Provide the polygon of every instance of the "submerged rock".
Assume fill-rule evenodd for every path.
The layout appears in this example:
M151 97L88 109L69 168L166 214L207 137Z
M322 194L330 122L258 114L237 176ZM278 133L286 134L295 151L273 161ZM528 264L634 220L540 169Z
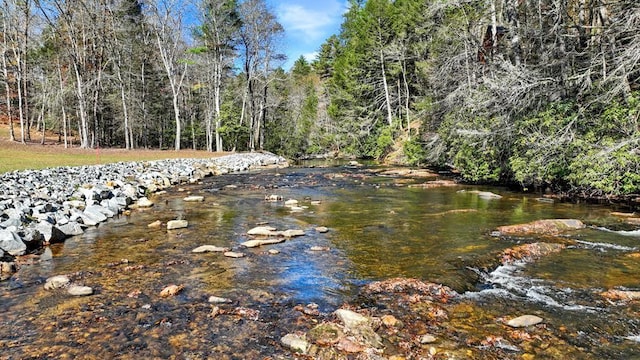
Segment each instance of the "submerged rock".
M227 252L231 250L229 248L221 247L210 245L203 245L192 250L193 253L197 253L216 252Z

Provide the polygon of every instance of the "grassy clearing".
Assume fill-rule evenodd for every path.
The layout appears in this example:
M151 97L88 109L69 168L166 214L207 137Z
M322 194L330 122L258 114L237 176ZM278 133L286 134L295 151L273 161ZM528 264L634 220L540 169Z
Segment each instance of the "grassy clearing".
M73 166L102 164L126 161L134 161L157 160L173 158L210 158L220 156L222 154L203 151L185 150L180 151L142 150L104 149L87 149L71 148L65 149L62 145L52 144L49 140L46 145L42 145L38 142L25 144L8 141L9 133L7 126L0 126L0 174L16 170L37 169L62 166ZM31 139L39 139L38 135L34 135Z

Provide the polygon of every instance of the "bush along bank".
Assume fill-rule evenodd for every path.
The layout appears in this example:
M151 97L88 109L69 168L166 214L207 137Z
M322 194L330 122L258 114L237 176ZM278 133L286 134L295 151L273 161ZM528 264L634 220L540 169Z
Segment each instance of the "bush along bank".
M50 168L52 169L17 171L3 174L0 179L0 279L7 279L15 270L15 257L39 250L44 245L63 241L68 237L82 234L87 227L95 226L128 209L154 205L146 196L180 183L195 183L209 176L241 171L268 166L286 167L289 163L283 158L268 152L236 154L210 159L174 159L134 163L128 162L91 166Z

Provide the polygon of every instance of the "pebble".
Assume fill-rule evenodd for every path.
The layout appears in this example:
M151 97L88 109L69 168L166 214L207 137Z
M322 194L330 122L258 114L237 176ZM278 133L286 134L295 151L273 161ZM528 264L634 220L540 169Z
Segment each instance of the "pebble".
M294 334L287 334L281 338L281 343L289 348L295 352L298 352L303 354L307 352L307 351L310 346L309 342L302 337L298 335Z
M537 316L533 315L522 315L524 316L517 317L508 321L506 325L517 328L521 327L525 327L535 325L540 323L544 320L543 319Z
M204 200L204 196L188 196L183 199L183 201L188 202L203 202Z
M268 253L272 255L276 255L280 253L280 251L275 249L271 249L267 251L269 252Z
M284 238L281 238L277 239L265 239L261 240L259 239L253 240L249 240L242 243L240 244L248 248L252 248L257 247L264 245L268 245L280 243L285 241L285 239Z
M228 251L224 253L224 256L232 258L241 258L245 256L245 254L244 253Z
M46 281L44 287L46 290L50 290L62 288L68 286L70 283L70 278L64 275L58 275L48 278Z
M433 343L437 340L434 336L429 334L425 334L420 337L420 343L423 344L428 344Z
M138 200L136 203L137 206L141 208L146 208L151 207L155 204L153 202L146 197L143 197L139 199Z
M312 251L328 251L331 249L328 247L318 246L314 246L309 249Z
M326 233L330 230L327 227L321 226L320 227L316 227L315 230L319 233Z
M172 220L167 222L167 230L172 230L184 228L188 227L188 221L184 220Z
M67 290L68 294L72 295L73 296L85 296L92 295L94 291L91 287L86 286L72 285Z
M226 298L214 296L210 296L208 299L208 302L211 303L218 303L216 304L225 303L232 303L232 300Z
M147 227L152 228L160 227L162 224L163 223L159 220L157 220L147 225Z
M227 252L231 250L229 248L221 247L210 245L203 245L192 250L193 253L197 253L216 252Z

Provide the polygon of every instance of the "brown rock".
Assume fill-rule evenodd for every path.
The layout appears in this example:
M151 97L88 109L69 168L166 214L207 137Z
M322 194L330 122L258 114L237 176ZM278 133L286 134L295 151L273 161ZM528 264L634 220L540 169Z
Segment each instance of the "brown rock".
M541 234L547 234L551 235L560 233L565 231L582 229L586 227L580 220L572 219L548 219L544 220L539 220L524 224L502 226L497 229L501 234L508 235L518 235Z
M177 295L180 292L184 289L184 285L179 285L171 284L166 287L160 292L160 296L163 297L168 297Z

